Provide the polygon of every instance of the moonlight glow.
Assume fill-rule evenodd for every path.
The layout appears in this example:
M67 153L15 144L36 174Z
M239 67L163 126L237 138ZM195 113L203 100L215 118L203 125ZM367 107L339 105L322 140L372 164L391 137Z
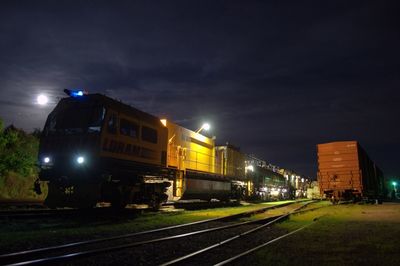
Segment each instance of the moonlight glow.
M37 103L40 105L46 105L48 102L48 97L42 94L38 96L37 99Z

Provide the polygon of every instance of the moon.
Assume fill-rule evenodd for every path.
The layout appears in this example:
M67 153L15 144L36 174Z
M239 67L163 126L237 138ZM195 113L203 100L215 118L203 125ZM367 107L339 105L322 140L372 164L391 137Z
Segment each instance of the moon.
M45 95L42 94L38 96L37 99L37 103L40 105L46 105L48 102L48 97Z

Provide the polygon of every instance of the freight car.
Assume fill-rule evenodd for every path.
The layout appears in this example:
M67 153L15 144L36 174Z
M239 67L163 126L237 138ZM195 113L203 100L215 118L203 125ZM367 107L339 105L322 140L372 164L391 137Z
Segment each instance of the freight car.
M364 149L355 141L342 141L320 144L317 145L318 155L318 181L321 194L335 202L342 199L346 200L379 199L383 197L384 183L382 171L376 165L368 156Z

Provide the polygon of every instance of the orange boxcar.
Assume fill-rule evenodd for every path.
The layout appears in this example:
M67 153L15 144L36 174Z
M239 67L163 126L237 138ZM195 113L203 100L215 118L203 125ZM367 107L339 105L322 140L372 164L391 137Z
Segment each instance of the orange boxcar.
M368 156L362 147L355 141L342 141L320 144L317 145L318 157L318 178L321 194L334 201L341 199L356 199L369 198L378 199L383 196L383 189L384 183L382 171L376 165Z

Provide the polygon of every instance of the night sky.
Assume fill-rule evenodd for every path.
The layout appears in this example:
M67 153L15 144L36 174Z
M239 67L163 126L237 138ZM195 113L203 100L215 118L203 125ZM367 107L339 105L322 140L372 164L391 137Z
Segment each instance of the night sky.
M387 176L399 175L400 141L400 78L400 14L395 1L160 1L0 1L0 116L5 122L27 130L43 127L46 117L63 94L63 88L83 88L91 93L102 93L157 116L165 117L193 130L199 128L204 121L209 121L219 144L230 143L271 163L315 178L317 169L316 144L341 140L358 140ZM51 98L51 104L43 108L35 103L38 93L45 93Z

